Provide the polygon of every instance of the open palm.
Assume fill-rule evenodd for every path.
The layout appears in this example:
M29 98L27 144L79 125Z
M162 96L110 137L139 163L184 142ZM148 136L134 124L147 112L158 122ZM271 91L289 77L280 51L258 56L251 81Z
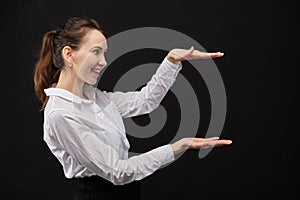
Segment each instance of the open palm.
M210 53L206 52L202 52L198 50L195 50L194 47L189 48L191 49L182 49L176 48L171 50L168 55L169 60L173 62L173 63L177 63L180 61L198 59L205 59L222 57L224 54L225 53L217 52Z

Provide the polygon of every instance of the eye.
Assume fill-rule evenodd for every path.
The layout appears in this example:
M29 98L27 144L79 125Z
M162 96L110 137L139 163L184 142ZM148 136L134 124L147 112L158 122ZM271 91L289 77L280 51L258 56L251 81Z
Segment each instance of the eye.
M97 55L99 55L100 51L101 50L96 49L92 51L94 52L93 53Z

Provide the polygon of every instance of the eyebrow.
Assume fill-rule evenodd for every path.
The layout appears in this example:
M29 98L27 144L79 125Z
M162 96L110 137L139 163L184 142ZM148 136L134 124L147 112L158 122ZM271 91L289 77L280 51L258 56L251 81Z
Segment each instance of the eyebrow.
M102 50L104 49L103 48L99 46L95 46L92 48L97 48L101 50ZM108 49L107 48L103 50L106 51L104 52L107 52Z

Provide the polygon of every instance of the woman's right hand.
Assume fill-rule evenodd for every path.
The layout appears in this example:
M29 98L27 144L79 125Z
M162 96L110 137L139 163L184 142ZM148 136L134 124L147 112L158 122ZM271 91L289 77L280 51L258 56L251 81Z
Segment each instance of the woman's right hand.
M174 64L179 64L180 61L188 60L201 59L218 58L223 56L224 54L225 53L217 52L211 52L213 53L207 52L202 52L198 50L195 50L194 47L189 48L191 49L181 49L177 48L173 49L169 52L167 56L168 60Z
M188 149L205 149L210 148L233 144L231 140L221 139L218 138L220 137L212 137L210 138L184 138L176 142L171 145L173 150L174 154L176 154Z

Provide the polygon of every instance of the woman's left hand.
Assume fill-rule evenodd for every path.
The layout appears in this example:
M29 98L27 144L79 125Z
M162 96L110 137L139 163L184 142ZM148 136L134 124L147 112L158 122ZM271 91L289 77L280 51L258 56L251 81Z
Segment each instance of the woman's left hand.
M218 52L213 53L201 52L197 50L194 49L194 47L189 48L191 49L173 49L168 53L167 57L169 61L175 64L179 64L180 61L197 59L201 59L216 58L221 57L225 54L224 53Z

